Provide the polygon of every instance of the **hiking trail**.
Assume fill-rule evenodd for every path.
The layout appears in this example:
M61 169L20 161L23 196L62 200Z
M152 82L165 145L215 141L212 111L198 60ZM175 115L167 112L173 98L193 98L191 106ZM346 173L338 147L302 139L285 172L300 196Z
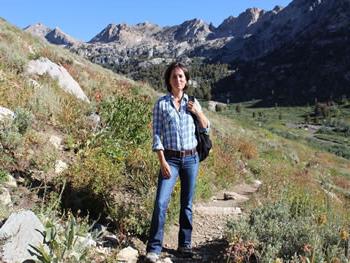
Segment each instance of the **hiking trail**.
M220 191L207 202L198 202L193 205L193 229L192 236L193 258L187 258L181 257L177 251L178 229L178 223L171 225L164 235L163 249L159 263L196 262L220 262L220 257L223 255L226 243L224 237L224 233L226 228L226 224L229 219L238 219L242 214L242 204L250 199L251 195L257 191L261 185L260 181L256 180L251 184L247 184L243 183L235 186L232 189Z

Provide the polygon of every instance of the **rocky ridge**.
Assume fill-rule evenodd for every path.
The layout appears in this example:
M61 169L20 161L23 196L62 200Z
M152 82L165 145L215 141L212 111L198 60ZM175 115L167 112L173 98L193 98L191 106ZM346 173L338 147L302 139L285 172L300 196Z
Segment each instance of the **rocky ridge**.
M217 27L200 19L194 19L186 21L179 25L163 27L147 22L134 25L120 24L110 24L94 37L86 43L74 43L70 41L66 45L71 46L72 50L98 63L118 66L132 60L143 62L157 58L181 58L202 57L211 61L230 62L235 59L249 60L258 58L279 47L297 38L299 34L308 30L314 23L319 24L319 20L333 8L336 2L329 0L295 0L286 7L277 6L272 10L268 11L257 8L249 8L237 17L229 16ZM41 25L43 29L39 30L34 26L25 29L41 37L48 29ZM56 37L48 40L52 43L61 44Z
M59 28L57 27L53 29L51 29L41 23L38 23L33 25L27 26L24 30L45 40L49 42L50 43L58 45L69 46L78 45L80 42L64 32Z
M344 95L349 95L345 88L349 80L348 70L335 61L344 60L347 65L347 49L348 43L346 29L350 21L348 14L349 6L348 0L294 0L285 8L278 6L269 11L251 7L237 17L230 16L217 27L198 19L188 20L179 25L163 27L146 22L135 25L119 24L110 24L87 43L79 43L69 46L70 50L87 58L92 61L132 77L143 68L168 63L176 58L187 63L198 57L206 63L229 63L232 67L232 76L213 86L211 94L218 100L226 101L227 97L238 101L263 98L265 100L271 97L272 105L281 101L294 104L302 98L299 103L309 102L317 97L314 93L324 93L319 99L325 100L331 97L335 98ZM44 35L47 29L43 26L33 30L33 34ZM335 82L338 86L335 91L328 87ZM326 80L330 75L334 81ZM319 75L325 76L321 82ZM281 83L288 83L282 87Z

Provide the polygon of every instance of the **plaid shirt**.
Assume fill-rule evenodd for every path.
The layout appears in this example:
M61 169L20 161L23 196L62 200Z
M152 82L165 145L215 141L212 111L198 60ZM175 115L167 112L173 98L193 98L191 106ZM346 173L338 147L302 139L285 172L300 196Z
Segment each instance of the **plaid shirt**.
M153 151L166 149L180 151L194 149L197 145L197 140L195 134L195 124L190 112L187 108L187 104L189 99L188 95L184 94L180 104L179 112L176 109L173 102L174 97L170 92L168 94L158 99L154 106L153 113ZM203 128L202 131L209 133L209 123L207 128ZM197 100L194 102L201 108Z

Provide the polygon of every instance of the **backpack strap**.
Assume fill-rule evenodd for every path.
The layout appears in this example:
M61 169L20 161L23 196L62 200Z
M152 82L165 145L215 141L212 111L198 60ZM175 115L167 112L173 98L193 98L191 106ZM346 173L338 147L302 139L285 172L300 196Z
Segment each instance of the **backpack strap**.
M194 120L196 125L198 124L196 122L197 120L196 114L195 116L191 111L191 115ZM195 102L195 96L191 96L193 95L189 96L187 97L189 97L189 101L191 101Z

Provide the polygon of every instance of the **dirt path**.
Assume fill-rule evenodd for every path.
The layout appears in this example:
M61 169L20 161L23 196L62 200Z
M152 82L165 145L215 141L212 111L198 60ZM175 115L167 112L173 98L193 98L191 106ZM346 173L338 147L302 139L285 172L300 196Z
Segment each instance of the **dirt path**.
M259 181L255 181L252 185L245 184L241 184L234 187L229 191L221 191L211 198L211 201L203 203L197 203L194 205L193 226L192 242L194 255L192 258L183 258L176 252L177 246L178 224L172 225L166 233L164 239L164 248L162 253L160 262L168 263L173 262L220 262L220 257L223 253L223 249L225 248L224 232L228 219L238 218L242 215L242 211L241 207L244 202L248 201L251 195L257 191L261 184Z

